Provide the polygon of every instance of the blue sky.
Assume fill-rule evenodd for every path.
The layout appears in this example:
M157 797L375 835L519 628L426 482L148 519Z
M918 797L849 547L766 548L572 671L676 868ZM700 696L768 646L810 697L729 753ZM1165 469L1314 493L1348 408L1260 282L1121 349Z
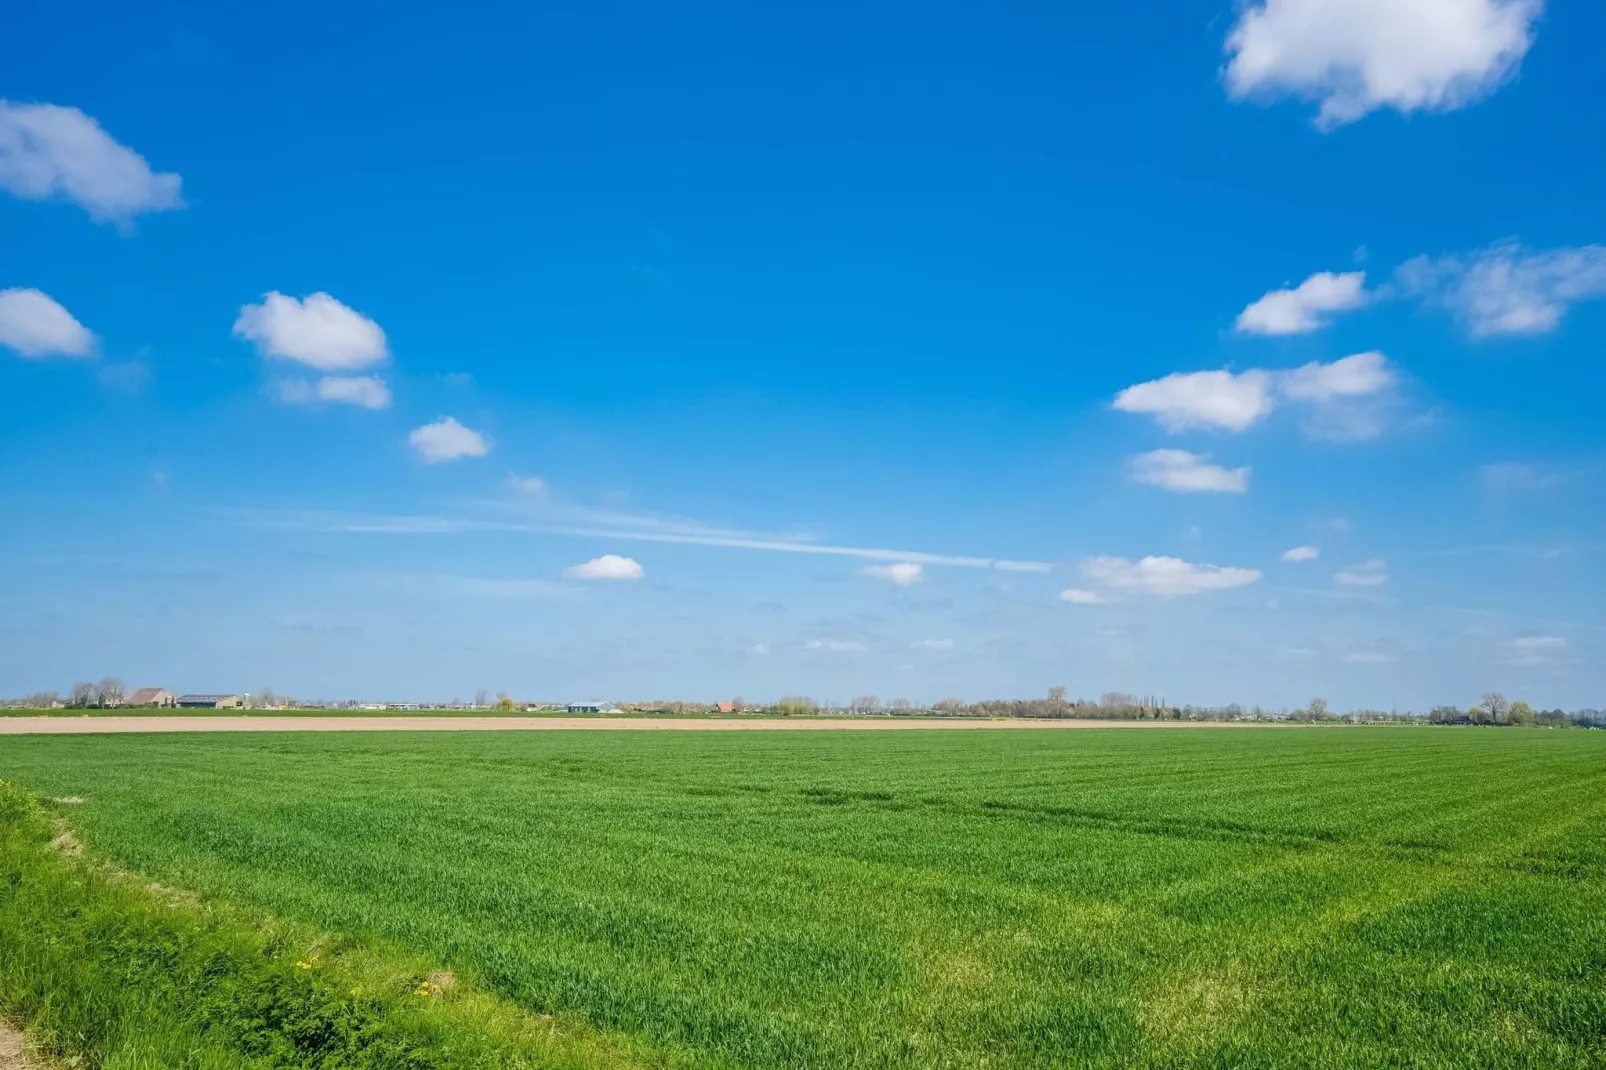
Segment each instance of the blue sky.
M1545 706L1606 706L1606 434L1606 210L1606 9L1575 0L1279 0L1245 5L1193 1L1082 10L1056 5L632 5L282 6L25 4L11 8L0 57L0 386L12 405L0 429L0 694L117 674L135 685L349 697L467 698L478 685L531 698L971 697L1134 690L1197 703L1423 708L1497 688Z

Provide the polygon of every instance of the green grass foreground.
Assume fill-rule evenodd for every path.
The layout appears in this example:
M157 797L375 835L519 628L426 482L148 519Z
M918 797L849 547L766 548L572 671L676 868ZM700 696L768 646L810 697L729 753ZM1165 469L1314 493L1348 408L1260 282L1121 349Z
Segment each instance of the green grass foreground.
M1350 728L1239 732L576 733L22 737L0 740L0 774L46 798L47 818L8 798L0 858L0 1002L109 1066L438 1066L674 1064L701 1067L1598 1067L1606 1064L1606 732ZM123 880L43 844L65 818L88 853L141 876ZM441 998L416 996L411 985L444 968L459 982ZM143 881L196 893L201 906L175 906Z

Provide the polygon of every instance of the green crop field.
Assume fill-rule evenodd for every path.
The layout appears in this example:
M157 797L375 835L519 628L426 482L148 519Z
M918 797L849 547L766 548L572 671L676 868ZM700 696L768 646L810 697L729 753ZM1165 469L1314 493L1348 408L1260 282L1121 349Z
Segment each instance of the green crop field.
M195 1066L1111 1067L1599 1067L1606 1064L1606 732L1393 728L1180 731L396 734L0 738L0 777L40 796L44 817L13 794L0 862L0 1002L71 1050L109 1066L179 1065L174 1050ZM98 994L115 1030L72 1005Z

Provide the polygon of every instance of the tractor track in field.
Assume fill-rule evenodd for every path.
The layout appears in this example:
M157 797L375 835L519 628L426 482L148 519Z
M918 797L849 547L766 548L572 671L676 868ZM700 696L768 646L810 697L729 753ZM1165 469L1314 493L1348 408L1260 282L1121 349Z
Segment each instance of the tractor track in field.
M969 730L1184 729L1276 728L1280 726L1238 722L1087 720L852 719L846 718L801 719L572 717L286 716L57 716L0 717L0 735L223 732L436 731L538 731L607 730L630 731Z

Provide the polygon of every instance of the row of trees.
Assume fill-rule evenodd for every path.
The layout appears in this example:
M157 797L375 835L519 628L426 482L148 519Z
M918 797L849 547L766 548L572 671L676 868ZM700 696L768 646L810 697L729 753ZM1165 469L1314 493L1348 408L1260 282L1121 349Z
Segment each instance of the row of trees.
M72 685L66 705L75 708L116 706L121 704L126 694L125 683L120 679L108 676L95 683L81 682ZM59 699L54 693L49 693L50 702L40 704L48 707Z
M1286 712L1230 704L1219 707L1168 704L1163 698L1120 692L1105 692L1095 701L1079 698L1068 700L1065 687L1052 687L1044 699L967 701L951 697L923 707L901 697L883 702L875 695L856 696L846 707L852 713L898 715L1129 720L1252 721L1288 720L1301 723L1420 723L1527 726L1606 726L1606 713L1589 709L1567 713L1560 710L1539 711L1522 701L1510 701L1500 692L1485 692L1480 704L1466 711L1447 706L1436 707L1426 718L1418 714L1368 709L1337 713L1324 698L1315 698L1302 707ZM774 712L793 715L818 713L821 705L805 695L785 696L771 708Z
M1452 706L1439 706L1432 709L1428 717L1430 723L1441 724L1503 725L1520 726L1558 726L1576 722L1582 719L1577 715L1570 715L1559 709L1547 711L1536 710L1523 700L1511 701L1501 692L1484 692L1480 703L1464 711Z
M1438 725L1538 726L1576 725L1606 728L1606 711L1537 710L1524 700L1510 701L1502 692L1484 692L1479 703L1464 711L1454 706L1435 706L1426 716L1377 710L1357 710L1342 714L1333 711L1325 700L1319 697L1288 713L1231 704L1222 707L1172 706L1162 698L1115 691L1102 693L1097 700L1069 699L1065 687L1055 686L1041 699L968 701L949 697L924 707L902 696L884 700L873 694L854 696L846 708L860 714L984 717L1144 720L1294 721L1305 723L1342 722L1360 723L1423 722ZM122 680L108 676L97 682L74 683L65 704L74 708L110 707L123 703L127 693ZM668 701L632 704L626 708L674 714L708 712L717 708L714 704ZM792 716L819 713L822 705L806 695L789 695L767 708L773 712ZM497 692L494 703L483 686L474 692L473 708L511 712L520 706L505 692ZM295 704L294 700L265 685L251 700L252 705L261 708ZM57 692L37 692L15 702L35 708L49 708L61 700ZM730 703L737 711L754 708L739 696ZM452 708L463 708L464 704L454 698Z

